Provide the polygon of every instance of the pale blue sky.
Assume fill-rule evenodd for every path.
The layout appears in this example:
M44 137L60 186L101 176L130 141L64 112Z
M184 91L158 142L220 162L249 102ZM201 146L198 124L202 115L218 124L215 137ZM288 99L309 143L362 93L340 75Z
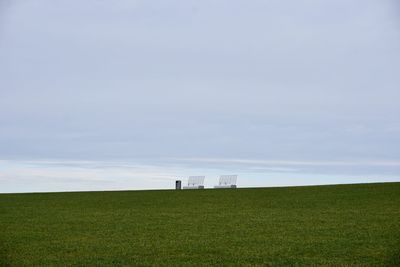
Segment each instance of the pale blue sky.
M174 177L207 174L209 187L216 183L218 174L239 173L239 186L265 186L388 181L400 181L400 4L393 0L318 1L98 1L0 0L0 192L167 188L172 186Z

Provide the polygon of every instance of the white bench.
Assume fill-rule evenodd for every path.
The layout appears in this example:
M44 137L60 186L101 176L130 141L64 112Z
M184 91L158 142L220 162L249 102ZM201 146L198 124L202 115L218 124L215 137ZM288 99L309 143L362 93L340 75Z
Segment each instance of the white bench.
M236 182L237 184L237 179L238 175L221 175L219 179L219 183L216 187L215 185L214 188L235 188L237 187Z
M205 176L189 176L188 183L188 185L183 187L183 189L204 189L204 184Z

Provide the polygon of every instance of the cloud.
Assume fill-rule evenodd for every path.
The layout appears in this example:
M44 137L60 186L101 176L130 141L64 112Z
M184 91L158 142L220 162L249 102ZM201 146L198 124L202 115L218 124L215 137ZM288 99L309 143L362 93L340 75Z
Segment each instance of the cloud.
M0 160L0 176L1 192L79 191L145 189L172 189L176 179L186 182L188 175L207 175L206 186L212 188L216 183L219 174L239 174L239 187L321 184L341 183L399 181L399 177L393 174L400 171L400 162L365 162L349 163L343 166L343 162L278 161L239 159L170 159L150 163L129 161L41 160ZM359 168L359 164L364 164ZM374 168L379 168L374 172Z
M29 161L13 160L2 160L0 163L0 183L2 184L1 191L6 192L54 191L71 191L94 190L151 189L170 188L177 175L182 171L172 167L164 167L133 164L111 162L91 161L33 160Z
M352 160L346 161L328 161L330 160L323 161L313 160L313 161L279 160L265 160L243 159L217 158L177 158L176 160L182 161L193 162L217 163L234 164L257 165L264 165L287 166L355 166L359 165L382 166L393 166L400 167L400 161L392 161L370 160L362 160L356 161Z
M150 181L158 175L200 172L216 174L221 171L263 174L271 173L293 177L297 174L397 176L400 172L398 167L400 144L399 98L400 40L398 5L396 1L251 1L117 1L57 1L40 0L36 1L4 1L0 3L0 69L1 77L0 100L0 158L15 160L60 160L59 166L54 162L32 164L44 173L37 173L26 166L6 175L41 177L58 177L67 181L69 176L103 179L104 175L126 177L136 172ZM167 181L153 184L156 188L167 186ZM138 183L138 188L150 186ZM76 181L73 188L80 188Z

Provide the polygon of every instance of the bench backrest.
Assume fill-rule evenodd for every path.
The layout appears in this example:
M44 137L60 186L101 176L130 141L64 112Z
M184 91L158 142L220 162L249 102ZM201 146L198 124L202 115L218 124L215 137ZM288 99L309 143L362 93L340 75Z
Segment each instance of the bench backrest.
M232 185L236 185L237 181L237 179L238 175L221 175L219 179L219 185L221 186L230 185L228 186Z
M189 188L191 186L204 186L204 184L205 176L189 176L188 183Z

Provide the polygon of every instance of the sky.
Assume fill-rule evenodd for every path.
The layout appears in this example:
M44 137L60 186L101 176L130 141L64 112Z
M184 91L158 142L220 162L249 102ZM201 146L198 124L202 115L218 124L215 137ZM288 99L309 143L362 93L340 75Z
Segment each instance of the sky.
M396 0L252 1L154 1L0 0L0 192L163 189L173 188L175 179L186 181L188 175L206 175L206 187L216 185L220 174L239 174L238 186L245 187L400 181L400 4Z

